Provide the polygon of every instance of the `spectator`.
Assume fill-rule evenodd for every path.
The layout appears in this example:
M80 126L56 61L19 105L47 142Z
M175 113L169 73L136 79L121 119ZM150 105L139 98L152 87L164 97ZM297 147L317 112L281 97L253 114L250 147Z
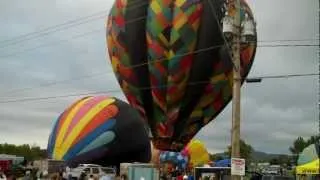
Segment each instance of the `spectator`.
M24 177L23 176L23 180L32 180L31 174L30 170L27 170Z
M92 174L90 175L88 180L94 180L94 176Z
M86 174L83 170L80 175L79 180L85 180L87 175Z
M0 168L0 180L7 180L6 176L2 170Z

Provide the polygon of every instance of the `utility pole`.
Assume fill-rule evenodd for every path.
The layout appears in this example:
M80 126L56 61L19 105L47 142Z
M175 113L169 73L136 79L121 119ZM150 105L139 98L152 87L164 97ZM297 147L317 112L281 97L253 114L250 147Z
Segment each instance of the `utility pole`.
M235 5L236 11L234 19L234 26L233 31L234 29L234 34L232 46L233 56L233 60L234 64L233 69L233 89L232 110L232 137L231 135L232 147L231 158L240 158L240 106L241 100L240 102L241 94L241 79L240 68L241 70L240 61L240 51L241 29L240 8L241 7L240 0L235 0ZM231 180L240 180L240 176L233 175Z

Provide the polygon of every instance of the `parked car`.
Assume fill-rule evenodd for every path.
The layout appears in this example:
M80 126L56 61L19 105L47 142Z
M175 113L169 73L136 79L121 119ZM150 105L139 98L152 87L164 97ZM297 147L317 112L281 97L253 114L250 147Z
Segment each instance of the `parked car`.
M294 180L294 177L286 176L276 176L268 175L264 175L263 177L262 175L262 180Z

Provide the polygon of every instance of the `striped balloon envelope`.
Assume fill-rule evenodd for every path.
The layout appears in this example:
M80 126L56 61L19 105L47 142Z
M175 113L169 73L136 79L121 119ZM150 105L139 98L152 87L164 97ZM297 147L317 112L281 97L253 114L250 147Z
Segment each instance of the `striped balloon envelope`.
M58 118L53 128L49 138L48 147L48 152L49 158L57 160L65 160L67 164L74 165L81 163L92 163L104 165L110 165L117 164L121 162L129 162L133 161L144 162L148 162L151 157L151 153L150 142L147 133L144 128L144 125L137 111L126 103L113 97L103 96L91 96L80 99L65 110ZM127 153L133 153L128 156Z

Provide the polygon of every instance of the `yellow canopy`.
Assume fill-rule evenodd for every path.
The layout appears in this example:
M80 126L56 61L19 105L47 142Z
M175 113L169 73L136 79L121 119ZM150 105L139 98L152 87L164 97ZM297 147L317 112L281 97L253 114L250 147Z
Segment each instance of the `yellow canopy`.
M301 165L296 167L296 174L319 174L319 168L320 170L319 163L319 159L313 161L312 162Z

